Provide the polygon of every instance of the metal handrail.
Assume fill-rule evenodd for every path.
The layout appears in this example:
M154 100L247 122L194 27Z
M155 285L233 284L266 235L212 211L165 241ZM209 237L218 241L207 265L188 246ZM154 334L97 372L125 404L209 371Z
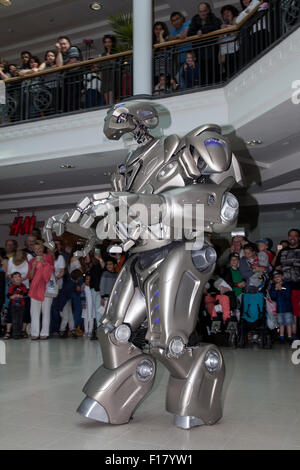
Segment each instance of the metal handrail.
M92 65L92 64L105 62L118 59L124 57L133 55L133 50L129 50L119 53L111 54L111 55L87 60L74 63L37 72L20 77L16 77L5 79L5 83L13 83L53 73L62 72L66 70ZM196 35L183 39L168 41L160 44L156 44L153 46L154 50L171 46L176 45L191 43L196 41L201 42L216 37L221 37L232 32L236 32L239 31L243 24L251 18L257 11L263 2L263 0L261 0L259 4L237 25L226 28L226 30L222 29L216 30L212 32L201 35L202 36Z

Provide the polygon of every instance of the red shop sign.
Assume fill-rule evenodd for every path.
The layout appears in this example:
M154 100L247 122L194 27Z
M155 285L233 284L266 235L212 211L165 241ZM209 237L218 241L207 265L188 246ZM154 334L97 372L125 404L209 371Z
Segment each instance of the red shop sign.
M27 235L31 234L36 221L36 217L34 216L26 216L24 219L24 223L23 221L23 217L15 217L15 218L12 225L10 225L10 236L15 236L27 234Z

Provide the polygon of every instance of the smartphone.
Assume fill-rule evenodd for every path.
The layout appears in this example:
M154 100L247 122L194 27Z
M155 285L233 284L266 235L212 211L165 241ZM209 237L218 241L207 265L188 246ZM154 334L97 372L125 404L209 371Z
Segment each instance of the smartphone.
M283 246L281 245L277 245L277 251L278 251L282 250Z
M102 251L98 248L95 248L95 254L100 254L101 252Z

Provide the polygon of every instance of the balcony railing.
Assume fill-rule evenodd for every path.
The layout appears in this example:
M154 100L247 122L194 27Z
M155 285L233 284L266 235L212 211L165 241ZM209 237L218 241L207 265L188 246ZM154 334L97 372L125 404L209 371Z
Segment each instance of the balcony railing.
M195 91L209 87L222 86L253 62L275 44L299 26L300 18L300 0L273 0L266 11L258 11L259 6L237 25L200 36L189 37L184 40L171 41L154 46L153 57L153 96L168 96L175 93ZM6 89L6 105L0 105L0 126L26 121L76 112L98 109L129 98L133 96L133 67L132 50L121 53L51 69L21 77L12 78L5 81Z

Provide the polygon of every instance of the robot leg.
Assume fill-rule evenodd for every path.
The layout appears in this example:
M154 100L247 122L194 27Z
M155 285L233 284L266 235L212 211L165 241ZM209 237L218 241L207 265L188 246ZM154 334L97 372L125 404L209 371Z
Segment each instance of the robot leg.
M102 324L97 332L101 347L103 359L103 365L96 370L84 387L83 391L86 396L77 411L84 416L96 420L113 424L123 424L129 421L139 403L151 389L155 379L156 367L155 359L150 355L144 353L130 341L133 332L137 330L146 318L146 303L136 284L131 271L131 266L134 261L133 256L123 267L118 276L109 300Z
M162 349L152 351L153 355L169 369L170 375L167 392L166 410L174 415L174 424L179 427L186 429L203 424L212 425L221 419L222 413L221 393L225 375L225 367L222 355L219 350L215 345L207 345L190 348L186 348L185 352L181 358L168 357Z
M170 372L170 376L167 394L167 410L175 415L175 424L185 429L202 424L212 424L218 421L222 415L221 394L225 373L224 361L220 352L216 346L212 345L189 347L189 337L195 328L199 311L203 287L214 271L214 258L211 246L207 241L199 252L186 251L184 244L171 251L166 259L146 282L146 295L148 303L149 319L149 327L147 338L150 344L152 355L166 366Z

